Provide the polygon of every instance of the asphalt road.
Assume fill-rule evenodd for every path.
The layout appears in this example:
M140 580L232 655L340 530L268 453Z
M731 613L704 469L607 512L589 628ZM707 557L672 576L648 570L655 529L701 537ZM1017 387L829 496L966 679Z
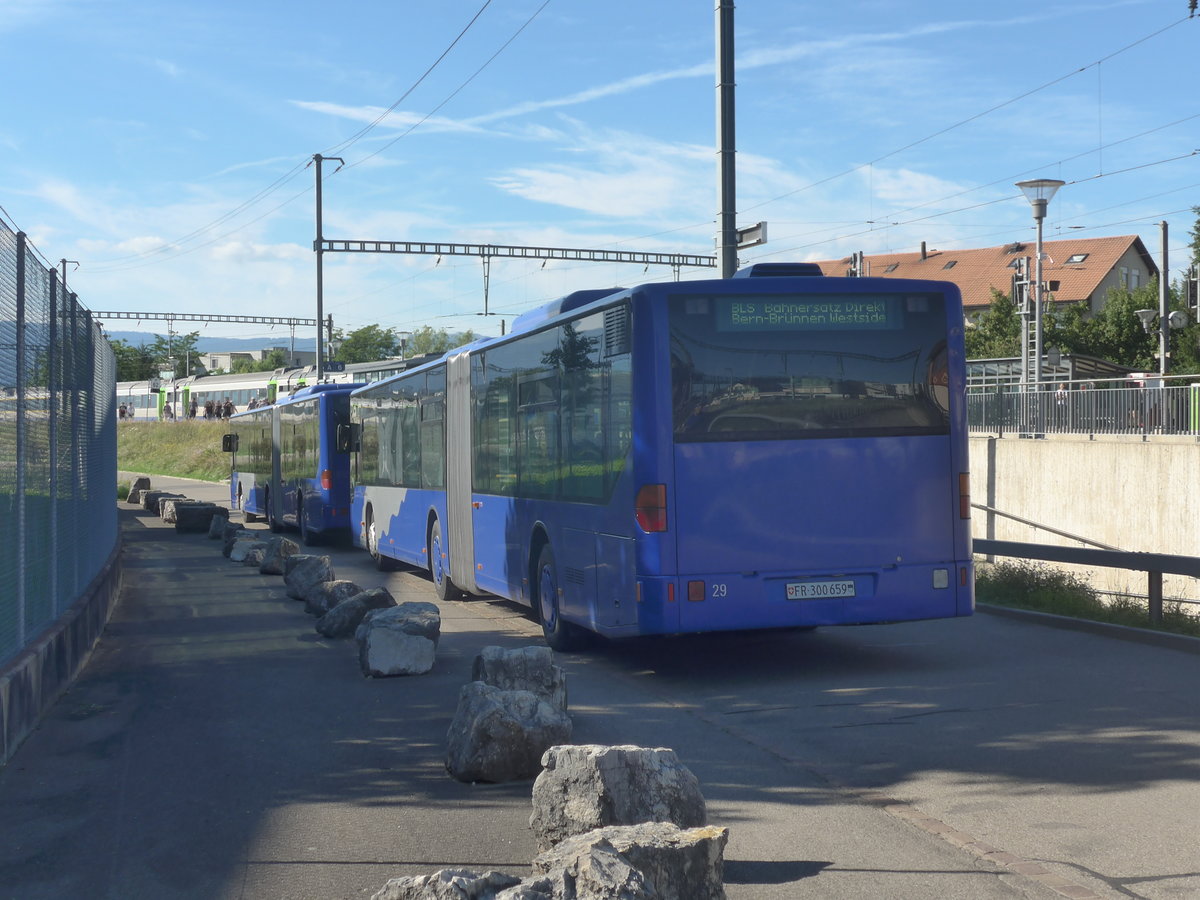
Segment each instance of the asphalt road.
M730 827L725 883L730 900L887 897L891 898L1200 897L1200 842L1195 835L1200 801L1200 655L981 614L972 619L796 633L749 633L610 643L565 657L576 742L673 747L701 781L712 823ZM363 679L353 643L325 641L279 579L226 561L217 542L175 530L122 503L126 570L121 603L82 676L0 774L0 898L367 898L390 877L458 866L525 874L535 849L528 827L530 784L464 785L444 773L444 736L475 654L484 646L540 643L540 631L522 608L496 600L441 604L443 634L434 671L422 677ZM435 598L422 573L378 573L360 551L322 548L333 556L338 577L389 588L398 600ZM153 479L198 499L224 499L220 486Z

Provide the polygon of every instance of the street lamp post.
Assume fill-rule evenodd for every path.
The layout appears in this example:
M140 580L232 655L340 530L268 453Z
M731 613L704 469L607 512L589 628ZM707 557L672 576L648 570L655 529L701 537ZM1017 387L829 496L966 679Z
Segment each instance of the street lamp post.
M1030 203L1036 224L1036 251L1034 281L1034 328L1032 354L1033 358L1032 379L1036 390L1040 389L1042 378L1042 340L1043 282L1042 264L1043 254L1043 223L1049 201L1065 182L1057 179L1036 179L1016 183ZM1023 359L1029 355L1029 348L1023 345L1022 349Z

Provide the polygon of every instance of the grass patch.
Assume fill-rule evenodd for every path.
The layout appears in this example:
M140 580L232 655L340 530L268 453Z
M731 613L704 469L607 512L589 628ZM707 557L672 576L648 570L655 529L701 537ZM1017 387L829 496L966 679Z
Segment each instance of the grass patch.
M1004 562L977 567L976 596L980 602L1132 627L1144 628L1200 637L1200 618L1192 614L1179 602L1166 601L1163 605L1163 623L1156 626L1149 623L1148 602L1139 597L1121 596L1105 600L1085 581L1070 573L1043 564L1026 561Z
M117 487L117 497L118 501L127 501L131 487L131 483L128 481L119 481Z
M229 429L223 421L206 421L198 419L173 422L120 422L117 429L117 462L119 470L155 475L192 478L209 481L220 481L229 477L230 455L221 451L221 438Z

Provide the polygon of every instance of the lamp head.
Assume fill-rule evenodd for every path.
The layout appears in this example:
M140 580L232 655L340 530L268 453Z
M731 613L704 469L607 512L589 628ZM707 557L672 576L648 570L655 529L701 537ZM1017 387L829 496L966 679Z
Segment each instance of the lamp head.
M1032 206L1035 219L1041 219L1045 217L1047 204L1057 191L1066 182L1056 179L1036 179L1016 183Z
M1135 311L1135 313L1140 321L1145 332L1148 334L1153 331L1153 324L1154 320L1157 315L1157 311L1152 309L1140 309Z

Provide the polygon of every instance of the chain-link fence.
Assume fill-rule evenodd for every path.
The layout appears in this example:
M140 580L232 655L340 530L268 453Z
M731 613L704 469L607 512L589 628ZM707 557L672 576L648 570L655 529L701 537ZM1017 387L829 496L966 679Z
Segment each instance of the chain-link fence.
M118 538L116 502L115 359L93 316L63 286L56 270L42 263L24 235L0 221L0 508L6 511L0 549L0 669L48 628L83 594L111 557Z

